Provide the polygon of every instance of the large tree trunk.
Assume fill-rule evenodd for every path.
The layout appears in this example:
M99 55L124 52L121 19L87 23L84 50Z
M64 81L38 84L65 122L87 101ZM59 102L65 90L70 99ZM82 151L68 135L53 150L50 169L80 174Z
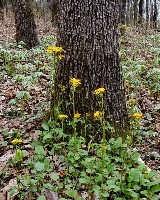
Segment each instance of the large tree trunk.
M76 111L80 113L84 116L86 112L92 114L96 111L101 109L98 103L98 98L93 93L94 90L103 86L106 90L104 97L105 103L105 112L108 119L114 127L117 135L124 133L128 130L128 119L122 86L122 79L121 70L119 64L119 50L117 29L118 21L118 10L117 1L113 0L98 1L88 0L81 1L73 0L59 0L57 20L58 24L58 44L66 50L65 57L61 62L58 68L58 72L56 86L56 91L59 98L64 100L62 107L62 111L70 116L72 115L72 110L68 103L71 102L71 92L69 84L70 78L76 78L81 79L82 84L76 93L75 98ZM68 87L62 95L58 86L60 84Z
M37 44L38 46L38 41L36 25L34 19L34 17L29 0L14 0L12 1L15 15L16 34L16 42L18 43L21 41L25 42L26 46L26 48L31 48L36 46Z

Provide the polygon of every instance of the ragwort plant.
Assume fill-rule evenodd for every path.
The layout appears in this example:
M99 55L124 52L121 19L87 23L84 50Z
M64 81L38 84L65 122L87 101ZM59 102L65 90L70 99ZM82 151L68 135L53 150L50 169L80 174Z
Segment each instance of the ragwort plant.
M49 109L59 110L56 117L42 124L43 130L39 131L40 135L39 140L30 142L34 149L34 154L32 157L25 160L19 148L19 143L15 144L15 157L12 158L12 163L16 166L21 166L25 171L25 173L21 175L17 173L16 177L17 181L17 186L11 189L11 195L18 191L17 197L20 199L25 199L25 195L34 199L43 200L47 199L43 193L45 189L56 192L57 192L60 200L65 200L70 199L81 200L85 198L82 194L87 193L86 198L91 200L95 197L101 200L105 199L128 200L137 200L141 199L156 200L160 198L159 192L160 190L158 178L159 177L156 171L149 171L145 164L139 160L139 154L132 148L133 142L133 135L138 131L139 123L143 117L141 113L134 110L134 102L131 103L131 110L132 114L131 123L131 135L127 136L124 142L121 137L117 138L112 138L108 141L106 137L108 127L108 123L104 116L105 116L104 109L105 103L103 97L106 88L99 88L93 91L93 95L98 95L99 99L99 110L93 114L89 113L85 114L85 121L83 118L81 113L78 113L75 106L74 97L77 87L81 84L81 80L75 78L71 78L70 82L73 110L73 119L69 119L66 113L61 113L59 108L54 107ZM89 115L100 123L101 142L96 142L91 138L90 142L86 141L87 128L91 123ZM51 52L47 52L53 57L58 56L53 53L53 47L48 49ZM81 131L77 129L78 123L80 123L85 127ZM71 126L73 131L74 132L67 132L66 125ZM56 71L56 66L54 66L55 72L52 78L51 85L53 83ZM50 92L54 92L54 85ZM21 141L15 138L16 142ZM56 60L53 65L58 63Z

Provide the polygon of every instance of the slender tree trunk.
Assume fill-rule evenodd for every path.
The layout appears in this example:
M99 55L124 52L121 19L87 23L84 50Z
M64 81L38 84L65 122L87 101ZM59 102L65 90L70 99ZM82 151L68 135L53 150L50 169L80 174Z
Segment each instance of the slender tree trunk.
M138 0L134 0L134 24L136 25L138 20L136 19L138 19L137 15L138 17Z
M140 0L139 3L139 19L138 23L141 24L142 24L143 14L144 0Z
M149 0L146 0L146 21L148 24L149 18Z
M120 15L120 22L123 24L125 24L126 20L126 3L127 5L126 0L121 0L121 4Z
M153 15L153 24L154 28L157 28L157 21L158 11L157 6L157 2L158 1L154 0L154 4Z
M118 23L118 8L117 1L113 0L104 0L106 1L97 0L96 3L92 0L79 1L75 0L59 0L57 20L58 24L58 45L63 47L66 51L65 56L58 67L58 71L56 85L57 99L65 100L61 106L63 113L73 116L72 106L68 104L71 100L71 91L69 82L72 77L77 78L81 80L81 85L75 95L75 103L76 111L85 117L85 113L90 113L92 117L94 112L101 109L98 102L99 98L93 94L93 91L98 88L103 87L106 89L104 96L105 106L105 113L108 119L115 129L116 134L120 135L128 130L128 118L125 104L124 93L122 86L122 79L121 70L119 64L119 50L117 29ZM64 93L60 93L59 84L67 87Z
M14 0L12 1L15 15L16 34L16 42L18 43L21 41L25 42L26 46L26 48L31 48L36 46L37 44L38 46L38 41L36 25L34 19L34 17L29 0Z
M4 7L3 0L0 0L0 20L3 20L4 18Z
M146 0L146 28L148 28L149 24L149 0Z
M130 8L131 4L130 6L131 1L129 0L127 0L127 5L126 18L126 24L129 25L130 21Z
M150 11L150 27L153 28L153 15L154 9L154 5L152 1L153 0L150 0L150 8L151 6Z
M58 5L57 0L51 0L51 6L52 20L52 25L55 26L56 26L57 22L56 16L58 9Z

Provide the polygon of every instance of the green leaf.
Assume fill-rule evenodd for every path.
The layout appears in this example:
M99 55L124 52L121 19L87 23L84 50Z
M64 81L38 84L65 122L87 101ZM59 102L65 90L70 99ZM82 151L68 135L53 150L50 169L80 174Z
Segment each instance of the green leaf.
M131 169L131 172L130 170L129 176L133 178L133 181L139 182L139 180L142 175L142 173L138 170L135 168L136 169Z
M44 163L38 162L35 164L35 169L38 171L43 171L44 169Z
M46 155L46 153L43 147L44 146L39 146L41 145L35 147L35 153L41 155Z
M74 197L77 195L77 190L66 190L65 192L68 196L73 198Z
M45 183L47 184L43 184L44 188L46 188L52 190L53 188L53 186L49 183Z
M148 120L152 120L151 114L150 113L146 113L146 116Z
M44 195L40 195L42 196L39 196L37 200L46 200L46 197Z
M120 137L118 137L115 142L115 147L118 148L122 146L122 138Z
M2 148L3 147L7 146L8 142L6 141L4 141L0 144L2 144Z
M45 121L42 125L43 129L47 131L49 131L49 127L47 123Z
M160 199L160 195L156 195L152 197L152 200L156 200Z
M107 167L107 172L109 173L114 170L116 166L114 165L116 164L113 164L109 163Z
M51 179L55 181L57 181L59 179L59 175L58 177L57 173L52 173L50 176Z
M100 186L96 185L94 186L93 186L92 190L93 190L95 195L99 196L101 194L101 190Z
M85 178L80 178L79 181L80 183L85 184L89 183L89 180Z
M160 191L160 184L155 184L157 185L154 185L151 189L152 192L155 193Z
M154 110L160 110L160 104L157 104L154 108Z

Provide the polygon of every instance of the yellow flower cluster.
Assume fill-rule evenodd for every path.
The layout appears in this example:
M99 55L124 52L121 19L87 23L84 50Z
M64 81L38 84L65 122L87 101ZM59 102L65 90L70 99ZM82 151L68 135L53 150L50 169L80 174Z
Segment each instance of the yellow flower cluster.
M80 85L81 83L80 79L72 78L71 80L70 78L70 83L72 86L76 88L76 87Z
M134 113L132 116L138 119L140 118L144 118L144 116L142 114L138 113Z
M75 113L74 115L74 119L76 119L80 118L81 114L79 113Z
M11 141L13 145L14 144L22 143L22 139L15 138L15 139Z
M60 84L58 84L58 87L62 90L60 91L64 91L66 88L67 87Z
M61 54L56 57L60 60L64 58L64 56L65 55Z
M62 120L64 119L67 119L69 117L67 115L61 114L57 117Z
M53 46L49 46L48 48L47 46L46 52L49 53L64 53L65 52L63 48L61 47ZM61 56L62 56L62 55L61 54Z
M102 94L105 92L105 88L98 88L100 89L96 89L93 93L97 95Z
M98 111L97 110L94 114L94 118L98 120L99 119L102 117L102 112Z

